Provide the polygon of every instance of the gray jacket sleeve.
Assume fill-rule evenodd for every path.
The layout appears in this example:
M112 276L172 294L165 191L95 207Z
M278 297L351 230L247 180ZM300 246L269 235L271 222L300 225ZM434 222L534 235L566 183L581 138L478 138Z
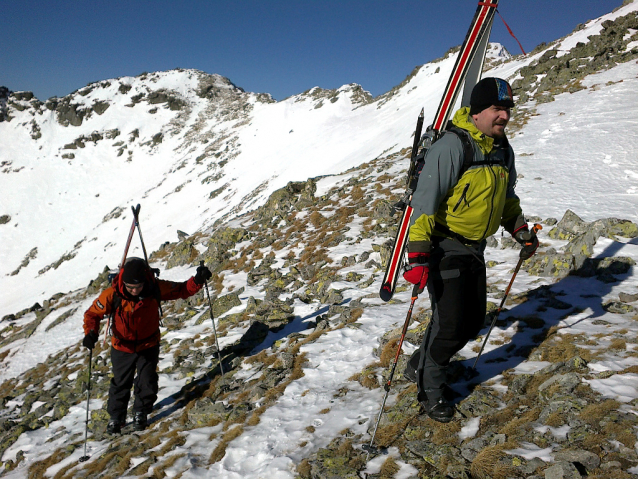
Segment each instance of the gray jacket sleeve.
M459 179L459 175L463 166L464 154L463 145L457 135L451 134L446 134L433 144L427 152L423 169L419 177L417 188L413 195L411 205L414 209L411 220L412 225L421 215L431 216L435 214L449 190L455 186Z

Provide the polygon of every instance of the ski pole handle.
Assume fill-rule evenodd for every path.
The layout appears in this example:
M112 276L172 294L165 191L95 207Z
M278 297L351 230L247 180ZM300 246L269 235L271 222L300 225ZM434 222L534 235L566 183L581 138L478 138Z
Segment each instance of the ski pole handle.
M542 230L542 226L540 224L536 223L536 225L535 223L532 229L532 231L535 235L539 232L538 231ZM529 242L525 244L527 245L531 245L532 243L533 242Z

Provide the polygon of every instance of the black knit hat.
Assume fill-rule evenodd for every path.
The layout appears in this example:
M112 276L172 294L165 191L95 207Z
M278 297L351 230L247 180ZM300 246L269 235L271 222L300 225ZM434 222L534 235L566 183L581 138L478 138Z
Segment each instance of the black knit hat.
M478 114L485 109L493 105L506 107L510 108L514 107L513 96L511 87L508 82L499 78L489 77L481 80L475 85L472 91L470 101L470 115Z
M140 258L132 257L127 259L125 263L122 275L122 282L126 284L143 284L147 279L147 273L148 269L145 261Z

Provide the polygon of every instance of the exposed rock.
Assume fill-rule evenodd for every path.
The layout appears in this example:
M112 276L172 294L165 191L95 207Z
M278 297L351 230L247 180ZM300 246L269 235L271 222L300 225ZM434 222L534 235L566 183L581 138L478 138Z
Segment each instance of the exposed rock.
M585 468L588 473L599 467L601 462L599 456L589 451L580 449L575 449L573 450L561 450L554 455L554 459L557 461L563 461L572 463L576 466L579 465Z
M237 293L229 293L229 294L216 298L213 303L213 314L216 319L234 307L239 306L242 304Z
M575 465L570 462L564 461L557 461L555 464L545 469L545 479L579 479L582 477Z

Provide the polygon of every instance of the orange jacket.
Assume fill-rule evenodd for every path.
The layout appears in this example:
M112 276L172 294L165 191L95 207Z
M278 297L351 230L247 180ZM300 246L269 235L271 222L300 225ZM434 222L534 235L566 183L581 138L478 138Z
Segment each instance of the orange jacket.
M121 299L121 304L117 309L111 324L112 346L118 350L131 353L149 348L158 344L160 340L160 332L159 327L160 319L157 299L153 294L136 301L126 292L117 276L113 281L113 285L102 292L85 313L84 318L84 331L86 335L92 330L99 333L101 319L111 314L116 290ZM180 283L156 279L162 301L180 299L185 299L197 293L203 287L195 282L193 276L189 280Z

